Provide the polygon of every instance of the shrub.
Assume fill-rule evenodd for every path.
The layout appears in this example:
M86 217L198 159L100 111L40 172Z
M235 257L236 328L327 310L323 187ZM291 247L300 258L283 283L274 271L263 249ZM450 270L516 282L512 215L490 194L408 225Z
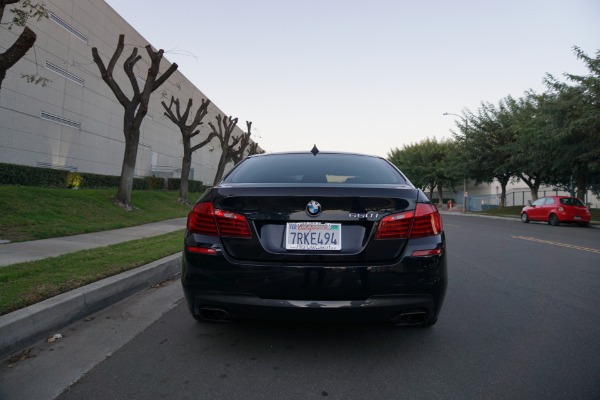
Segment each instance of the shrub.
M5 185L37 186L44 187L63 187L68 175L69 171L26 166L22 166L11 164L6 164L2 163L0 166L0 184Z
M149 182L147 179L143 178L134 178L133 181L132 189L135 190L149 190L150 188ZM117 183L116 187L118 187L118 183L121 177L117 177Z
M171 178L167 179L167 189L170 191L179 190L181 186L181 179L177 178ZM188 188L189 190L189 185Z
M67 174L66 183L67 187L71 189L77 189L82 185L83 179L81 175L77 173L70 172Z
M189 186L188 188L189 192L197 192L202 193L209 187L205 185L204 186L203 182L199 181L189 181Z
M64 187L66 182L68 188L77 187L76 183L79 182L79 187L86 188L119 188L120 176L103 175L90 173L71 172L64 170L26 166L11 164L0 163L0 185L13 185L28 186L51 187ZM150 177L146 178L134 178L132 190L162 190L166 188L169 190L179 190L181 180L173 178L167 179L156 177ZM189 180L189 193L198 192L202 193L207 187L200 181Z
M203 193L207 188L202 181L188 180L188 192L192 193L196 192ZM181 178L168 178L167 181L167 188L171 191L175 190L179 190L181 186Z

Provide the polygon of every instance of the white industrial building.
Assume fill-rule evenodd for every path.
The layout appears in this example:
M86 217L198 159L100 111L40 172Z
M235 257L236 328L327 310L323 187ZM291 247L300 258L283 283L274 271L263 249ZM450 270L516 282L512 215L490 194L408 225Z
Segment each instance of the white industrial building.
M103 0L44 0L49 12L49 18L40 21L30 20L28 25L37 35L36 43L20 61L8 71L0 92L0 163L57 168L75 171L120 176L124 150L123 109L108 86L101 78L98 68L92 59L92 48L96 46L106 65L112 56L117 45L119 34L125 34L125 48L115 68L115 78L124 92L131 97L131 85L123 70L123 63L135 45L142 58L134 67L141 87L146 76L149 60L145 47L149 43ZM192 97L195 111L206 96L177 70L151 97L148 114L142 125L135 176L180 177L183 152L181 134L178 127L165 117L161 101L169 103L171 94L179 98L183 107ZM211 143L194 153L190 178L211 184L215 174L221 149L215 138ZM208 121L215 123L216 114L229 115L211 103L200 134L192 143L203 140L209 132ZM14 43L22 28L16 27L9 31L3 24L0 36L0 52ZM46 86L28 83L21 74L38 74L51 80ZM168 69L170 62L163 57L161 73ZM234 136L244 132L237 126ZM11 18L7 8L4 19Z

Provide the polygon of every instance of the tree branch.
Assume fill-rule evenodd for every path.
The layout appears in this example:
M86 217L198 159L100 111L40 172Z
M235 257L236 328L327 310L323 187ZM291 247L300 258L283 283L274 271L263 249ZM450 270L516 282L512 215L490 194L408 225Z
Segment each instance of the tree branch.
M7 5L15 4L21 0L0 0L0 20L1 22L3 15L6 4Z
M201 105L198 109L194 118L192 125L195 126L201 124L202 119L206 116L208 107L210 104L210 100L204 99L201 100ZM191 103L191 98L190 100L190 105ZM194 135L197 134L196 132Z
M107 70L102 60L96 47L92 47L92 53L93 59L100 71L102 78L112 91L119 102L123 107L127 107L130 103L130 101L122 91L114 79L113 76L114 67L119 57L123 50L124 42L124 35L120 35L117 47L110 61Z
M179 119L183 121L184 123L187 122L188 116L189 118L189 113L191 109L193 102L191 97L188 101L184 114L179 116ZM178 115L179 113L179 108L178 110Z
M160 101L162 105L165 110L165 114L164 115L168 118L174 123L179 126L179 118L176 117L172 110L173 103L174 104L176 104L177 113L179 114L179 104L178 100L174 100L174 98L172 95L170 103L168 107L164 101Z
M133 90L133 98L137 98L140 94L139 86L133 69L135 65L141 58L141 56L137 55L137 48L134 48L130 56L125 60L123 68L129 80Z
M4 53L0 54L0 70L4 73L23 57L34 44L37 36L29 27L25 27L23 31L13 45L8 48Z
M206 145L216 136L215 132L211 132L205 140L191 147L191 152L193 152L200 148L205 146Z
M160 78L155 81L154 86L152 89L152 91L156 90L159 87L177 70L178 66L176 63L172 63L168 70L163 73Z
M119 37L117 47L108 65L107 69L111 76L112 76L116 63L121 55L123 51L124 47L124 36L122 33Z

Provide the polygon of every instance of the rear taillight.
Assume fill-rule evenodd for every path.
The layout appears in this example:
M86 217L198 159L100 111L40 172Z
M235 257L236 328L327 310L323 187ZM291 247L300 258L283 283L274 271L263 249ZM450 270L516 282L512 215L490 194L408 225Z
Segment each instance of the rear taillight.
M384 217L381 221L375 236L375 239L385 239L408 238L414 213L411 211L403 213L391 215Z
M436 207L430 204L418 203L415 210L398 214L389 215L383 218L376 233L375 238L380 239L417 238L438 235L442 232L442 224L441 217Z
M188 215L187 226L188 231L211 236L218 236L218 232L214 216L213 206L209 201L204 203L197 203Z
M242 215L227 211L217 209L213 209L212 203L208 202L196 204L188 215L187 226L188 231L211 236L233 237L242 238L251 238L252 236L249 224L246 218Z
M215 210L214 213L216 219L219 232L221 236L226 237L250 238L252 237L249 225L247 219L243 215L221 210Z
M415 238L439 235L442 231L442 222L441 217L436 206L430 204L418 203L415 212L415 218L410 237Z

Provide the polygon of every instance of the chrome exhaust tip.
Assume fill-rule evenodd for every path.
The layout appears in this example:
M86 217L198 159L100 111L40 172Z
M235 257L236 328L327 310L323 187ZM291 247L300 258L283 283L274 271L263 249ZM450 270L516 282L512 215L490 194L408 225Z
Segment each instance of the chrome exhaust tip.
M404 312L399 314L392 318L392 323L396 326L406 326L423 325L427 320L427 312L423 311L414 311L412 312Z
M199 314L202 319L206 321L217 322L231 322L233 318L230 313L225 310L221 308L202 307Z

